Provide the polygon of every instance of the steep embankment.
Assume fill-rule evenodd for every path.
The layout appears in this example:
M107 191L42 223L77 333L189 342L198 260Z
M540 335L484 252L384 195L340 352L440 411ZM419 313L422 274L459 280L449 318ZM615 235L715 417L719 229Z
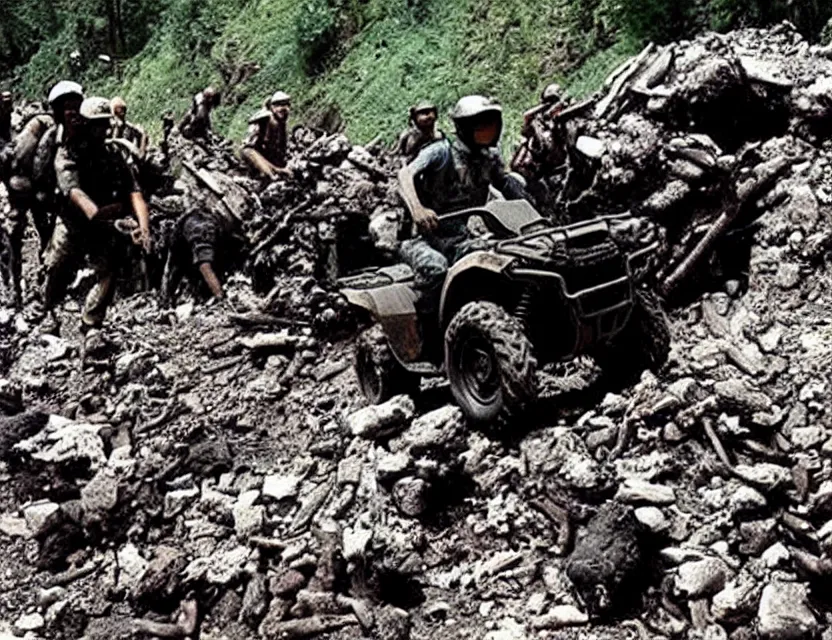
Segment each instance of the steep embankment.
M499 96L507 108L509 121L518 121L522 112L549 80L562 80L580 45L569 33L566 2L431 2L410 6L404 2L371 2L333 16L310 14L308 3L254 1L247 3L226 22L206 57L196 57L192 64L183 64L176 28L168 25L127 68L123 89L141 121L152 124L165 109L184 110L193 91L207 83L227 84L229 77L255 63L261 68L247 80L229 89L217 120L225 133L234 138L240 135L251 112L276 88L283 88L298 98L299 117L341 117L351 138L366 141L381 133L390 140L405 123L408 105L426 96L446 108L464 93L480 92ZM631 52L634 46L620 45L603 56L596 68L574 77L577 91L596 86L601 75ZM318 53L325 61L316 63ZM327 27L328 20L339 24Z
M309 141L297 154L304 180L277 182L258 194L221 150L181 146L182 155L249 196L253 218L251 264L228 284L229 298L250 311L242 314L182 297L176 312L160 309L151 292L116 299L103 331L82 338L71 327L79 311L77 298L61 308L62 337L40 333L31 301L22 314L0 308L0 411L46 410L0 418L0 635L55 640L120 640L148 637L376 640L466 639L509 640L647 637L739 640L828 637L832 496L832 433L828 395L832 306L832 155L824 133L832 117L825 98L832 74L830 49L813 48L785 25L769 31L749 30L670 45L631 62L614 88L578 126L596 164L571 154L569 176L592 169L591 191L564 189L569 210L589 201L612 208L639 201L642 213L664 227L694 231L739 200L757 222L729 246L740 272L725 270L725 248L699 267L718 286L705 295L688 281L692 301L671 311L673 345L668 363L633 386L610 386L587 359L541 373L544 391L534 413L496 433L468 425L441 380L380 407L363 407L353 372L351 338L336 342L323 321L338 319L337 303L313 268L369 210L382 210L391 188L385 159L336 136ZM772 132L734 125L762 109L775 115ZM158 217L195 195L186 191L151 201ZM276 285L265 299L255 297L251 284L265 266ZM668 234L676 247L687 246L688 233ZM559 165L542 167L555 180Z
M631 53L637 45L621 43L597 56L582 73L572 73L593 51L603 51L616 41L602 29L593 31L593 11L576 9L569 0L493 1L456 0L452 2L369 1L336 3L320 0L297 3L287 0L216 0L204 3L170 0L146 19L156 22L146 44L111 71L96 56L109 48L106 39L84 38L82 32L95 32L95 26L67 28L43 45L20 71L18 86L35 98L61 73L83 77L92 91L123 94L131 106L132 117L157 132L160 115L168 110L181 114L193 93L209 83L225 87L224 103L216 116L219 130L235 139L243 132L248 116L278 87L295 95L299 119L338 113L352 139L367 141L380 133L390 140L405 123L408 106L424 96L436 100L443 109L468 92L481 92L498 96L507 107L509 118L515 122L549 80L569 81L578 93L594 88L610 67ZM70 67L70 54L77 48L81 56L76 73Z
M718 28L792 18L809 37L816 37L832 8L806 2L796 8L765 0L623 0L615 3L608 0L306 0L300 3L289 0L144 0L128 3L117 0L62 0L47 6L28 0L13 0L0 7L0 85L9 85L32 98L38 98L59 77L74 76L96 93L125 95L131 105L132 117L158 135L160 115L169 109L179 115L187 106L191 95L209 83L225 88L224 103L216 116L218 130L238 139L251 112L277 87L290 91L296 98L298 120L344 121L349 137L363 143L381 133L389 141L404 124L408 105L424 97L435 99L443 110L467 91L497 95L507 107L508 122L517 123L521 114L548 81L562 81L574 96L593 91L611 69L644 42L686 36L708 26ZM112 67L98 59L100 54L110 54L119 62ZM509 144L516 137L517 126L507 127Z
M71 0L59 0L48 5L31 0L13 0L0 6L0 86L7 85L37 100L56 79L69 76L81 80L94 93L124 95L132 107L132 117L158 135L162 112L182 113L194 93L209 83L224 87L225 97L216 119L219 132L238 139L251 112L278 87L295 95L298 121L343 122L350 138L363 143L380 134L390 141L405 123L408 105L422 98L434 99L444 111L463 93L478 92L497 95L506 107L509 122L516 122L546 82L561 81L574 96L596 90L608 71L646 42L683 38L709 27L719 30L791 19L809 39L816 39L832 8L821 2L785 3L774 0L451 0L207 0ZM508 145L515 141L517 126L508 127ZM98 59L104 53L118 61L114 66Z

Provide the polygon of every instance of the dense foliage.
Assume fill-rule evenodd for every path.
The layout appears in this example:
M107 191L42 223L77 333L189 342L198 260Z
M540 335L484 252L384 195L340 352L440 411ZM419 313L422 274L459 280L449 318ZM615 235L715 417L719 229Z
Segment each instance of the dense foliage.
M832 0L518 0L53 0L3 0L0 4L0 83L31 97L42 97L52 82L63 77L77 78L93 91L106 94L122 93L131 105L132 116L158 132L159 116L166 111L183 112L193 93L210 82L223 88L223 103L216 121L230 135L239 136L251 111L277 87L291 92L303 117L331 124L343 121L356 139L369 139L381 132L388 140L404 123L408 104L427 96L446 108L462 93L475 91L496 95L506 104L509 118L516 118L549 80L562 81L573 94L592 92L612 67L650 40L662 42L707 28L726 29L791 19L809 38L817 39L832 12Z

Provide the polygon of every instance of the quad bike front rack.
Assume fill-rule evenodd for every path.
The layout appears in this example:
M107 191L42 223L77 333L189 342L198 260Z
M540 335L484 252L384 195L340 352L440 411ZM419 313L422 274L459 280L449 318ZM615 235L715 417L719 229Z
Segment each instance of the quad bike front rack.
M574 223L570 225L540 230L518 238L501 241L496 245L499 252L522 260L526 263L550 264L553 270L542 269L529 266L513 267L510 272L516 277L531 279L549 279L555 282L564 298L571 303L580 321L591 326L596 340L605 341L617 334L628 322L633 303L633 263L637 263L658 248L657 241L631 252L624 253L612 239L611 222L629 219L628 213Z

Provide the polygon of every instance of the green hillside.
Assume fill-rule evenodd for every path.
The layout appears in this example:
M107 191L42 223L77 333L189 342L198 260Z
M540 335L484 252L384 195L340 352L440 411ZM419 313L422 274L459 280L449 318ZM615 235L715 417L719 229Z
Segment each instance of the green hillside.
M229 137L239 137L251 112L275 89L285 89L296 98L295 120L343 121L351 138L365 142L379 134L389 141L405 124L408 105L422 98L434 99L444 111L461 95L474 92L496 95L506 107L508 122L516 122L547 82L559 81L576 97L595 90L609 71L650 39L669 39L706 27L722 28L792 18L814 36L832 11L829 0L790 3L773 0L618 0L260 0L61 0L47 5L37 0L8 0L0 5L0 77L6 77L2 84L28 96L41 97L51 83L64 76L82 80L90 92L126 97L133 118L158 133L160 115L169 110L180 116L194 93L209 83L224 89L223 103L216 116L216 126ZM118 61L113 66L98 59L103 52Z

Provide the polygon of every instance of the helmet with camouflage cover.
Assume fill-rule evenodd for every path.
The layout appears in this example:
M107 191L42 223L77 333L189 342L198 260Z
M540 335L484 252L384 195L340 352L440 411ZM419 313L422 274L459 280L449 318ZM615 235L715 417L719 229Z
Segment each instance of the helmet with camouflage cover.
M268 102L269 106L280 105L286 105L290 104L291 100L291 96L287 93L283 91L276 91L270 98Z
M449 114L454 123L458 138L468 146L486 147L497 145L502 129L502 108L494 99L478 95L464 96L459 100ZM486 142L478 138L477 132L486 127L493 129L490 140Z
M438 117L438 109L436 105L432 102L427 100L423 100L410 107L410 114L411 120L414 120L416 115L422 113L428 112L432 112Z
M48 98L49 104L54 108L56 107L56 103L71 96L81 98L83 101L84 95L82 86L76 82L70 81L60 81L51 88Z
M86 121L102 121L111 119L113 114L110 102L107 98L101 97L88 97L81 103L80 114Z
M122 98L117 96L111 99L110 103L112 111L115 113L118 109L123 109L126 113L127 107L126 101Z

